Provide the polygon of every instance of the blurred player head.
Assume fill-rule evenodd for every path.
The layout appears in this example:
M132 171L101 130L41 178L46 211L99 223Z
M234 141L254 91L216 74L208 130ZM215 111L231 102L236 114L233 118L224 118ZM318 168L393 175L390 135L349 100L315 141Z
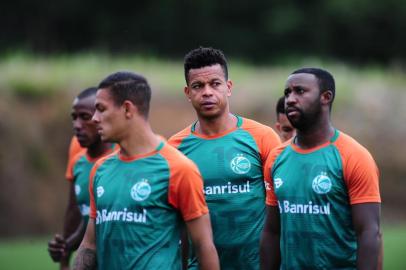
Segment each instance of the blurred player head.
M71 116L73 125L74 133L79 143L83 147L88 147L100 141L100 137L97 131L96 124L92 121L92 117L95 111L95 106L94 106L97 89L98 88L92 87L84 90L75 98L73 102Z
M288 140L295 135L295 130L289 121L286 115L285 114L285 107L284 109L285 103L285 98L281 96L278 100L276 108L276 118L277 120L275 124L275 127L279 134L283 142Z

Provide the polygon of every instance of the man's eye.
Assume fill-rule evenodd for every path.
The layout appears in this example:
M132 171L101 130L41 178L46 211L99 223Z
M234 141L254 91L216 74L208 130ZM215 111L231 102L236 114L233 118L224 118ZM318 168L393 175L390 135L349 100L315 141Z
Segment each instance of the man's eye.
M197 89L201 88L201 85L199 84L194 84L193 86L192 84L192 89Z
M81 115L82 120L87 121L91 119L92 117L92 115L88 114L85 114Z

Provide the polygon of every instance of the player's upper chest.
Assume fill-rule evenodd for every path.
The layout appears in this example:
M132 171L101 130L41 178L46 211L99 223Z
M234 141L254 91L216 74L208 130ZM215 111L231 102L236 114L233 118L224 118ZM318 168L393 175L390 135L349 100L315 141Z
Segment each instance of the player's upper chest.
M154 204L160 201L166 201L170 174L169 167L163 158L158 155L130 162L124 162L117 159L113 161L109 162L98 168L97 172L95 176L94 187L98 203L109 203L116 202L124 205L137 203L141 205Z
M296 197L299 198L316 198L320 196L329 197L344 194L346 189L343 177L342 161L338 151L332 146L328 146L324 148L310 153L304 154L298 153L288 148L279 156L272 167L272 177L276 195L279 199Z
M212 179L218 179L220 175L231 180L237 178L245 177L255 175L262 172L262 164L258 148L254 139L245 132L237 130L220 138L210 139L205 139L192 135L185 139L180 146L179 150L192 160L193 160L198 167L205 181Z

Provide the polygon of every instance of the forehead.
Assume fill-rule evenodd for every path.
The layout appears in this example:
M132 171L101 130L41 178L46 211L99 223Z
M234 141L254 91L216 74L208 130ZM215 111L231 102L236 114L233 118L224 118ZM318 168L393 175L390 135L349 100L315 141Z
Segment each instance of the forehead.
M99 103L108 103L112 102L112 97L111 97L109 89L105 88L99 88L96 95L96 104Z
M223 70L220 64L214 64L216 65L207 66L200 68L194 69L190 69L188 75L189 82L200 81L204 81L214 79L225 79L225 75Z
M91 95L80 99L79 98L75 98L75 99L73 102L72 108L75 110L94 110L95 104L95 95Z
M296 74L291 74L288 78L286 82L286 88L301 86L301 87L314 88L314 87L318 88L318 80L316 76L312 74L304 73L300 73Z

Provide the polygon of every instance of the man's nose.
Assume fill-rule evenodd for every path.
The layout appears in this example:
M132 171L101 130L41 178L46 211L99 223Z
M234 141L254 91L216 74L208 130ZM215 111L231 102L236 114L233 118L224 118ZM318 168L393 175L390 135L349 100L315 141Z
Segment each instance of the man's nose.
M73 119L73 128L76 130L78 130L82 128L82 124L80 120L79 119L75 119L74 121Z
M213 90L211 86L208 84L206 84L203 89L202 92L203 90L203 95L206 96L211 96L213 94Z
M93 115L91 120L96 123L99 123L99 117L97 111L93 114Z

